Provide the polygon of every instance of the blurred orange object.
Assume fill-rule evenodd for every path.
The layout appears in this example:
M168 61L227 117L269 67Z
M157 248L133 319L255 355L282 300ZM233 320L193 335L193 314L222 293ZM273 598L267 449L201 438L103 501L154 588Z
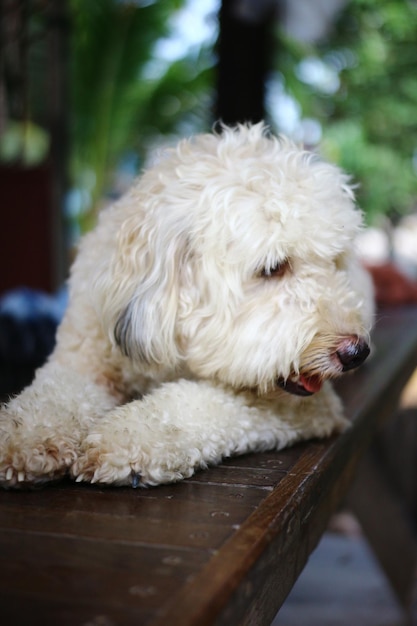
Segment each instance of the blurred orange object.
M413 303L417 303L417 281L414 281L408 277L392 263L386 263L375 265L365 265L372 276L375 288L375 298L378 306L399 306Z

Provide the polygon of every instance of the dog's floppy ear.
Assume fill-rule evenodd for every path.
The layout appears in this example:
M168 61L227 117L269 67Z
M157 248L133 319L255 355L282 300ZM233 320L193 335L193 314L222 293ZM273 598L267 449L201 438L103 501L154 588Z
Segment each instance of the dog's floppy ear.
M139 222L137 217L130 217L123 223L117 236L116 249L107 271L96 281L96 286L100 292L101 309L100 314L113 342L117 343L124 354L135 360L140 360L150 365L174 367L180 356L178 347L175 340L175 331L181 274L187 255L187 233L181 221L168 214L157 224L146 221Z

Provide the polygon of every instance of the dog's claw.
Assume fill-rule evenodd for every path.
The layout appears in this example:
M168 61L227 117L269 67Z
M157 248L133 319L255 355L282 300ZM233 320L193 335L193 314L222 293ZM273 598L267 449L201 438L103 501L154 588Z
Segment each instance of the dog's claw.
M14 468L10 467L7 469L6 476L6 480L9 481L12 479L13 475L13 469Z
M141 477L140 473L136 472L132 469L131 474L131 485L134 489L139 487L141 481Z

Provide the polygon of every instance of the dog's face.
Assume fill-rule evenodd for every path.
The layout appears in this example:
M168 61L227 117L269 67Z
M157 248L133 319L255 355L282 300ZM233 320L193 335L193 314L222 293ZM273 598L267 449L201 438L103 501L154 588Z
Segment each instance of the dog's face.
M353 194L346 177L338 169L302 152L291 143L265 138L261 125L226 131L221 137L202 136L193 144L184 141L169 159L147 174L139 185L137 198L141 201L140 215L132 209L119 238L111 282L124 273L125 289L118 288L108 299L107 316L114 324L116 341L131 358L164 365L183 365L196 377L213 378L238 388L253 388L264 394L281 388L296 395L308 395L319 390L323 381L360 364L369 352L366 340L371 325L372 309L372 287L368 277L355 258L352 242L362 223L361 213L354 207ZM150 207L143 205L146 196Z

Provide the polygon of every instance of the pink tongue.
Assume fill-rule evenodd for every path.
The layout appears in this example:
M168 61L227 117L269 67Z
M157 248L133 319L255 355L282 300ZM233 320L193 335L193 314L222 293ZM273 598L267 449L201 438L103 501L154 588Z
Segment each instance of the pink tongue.
M323 383L319 376L315 376L307 377L301 374L300 378L300 382L302 385L308 392L313 393L320 391Z

